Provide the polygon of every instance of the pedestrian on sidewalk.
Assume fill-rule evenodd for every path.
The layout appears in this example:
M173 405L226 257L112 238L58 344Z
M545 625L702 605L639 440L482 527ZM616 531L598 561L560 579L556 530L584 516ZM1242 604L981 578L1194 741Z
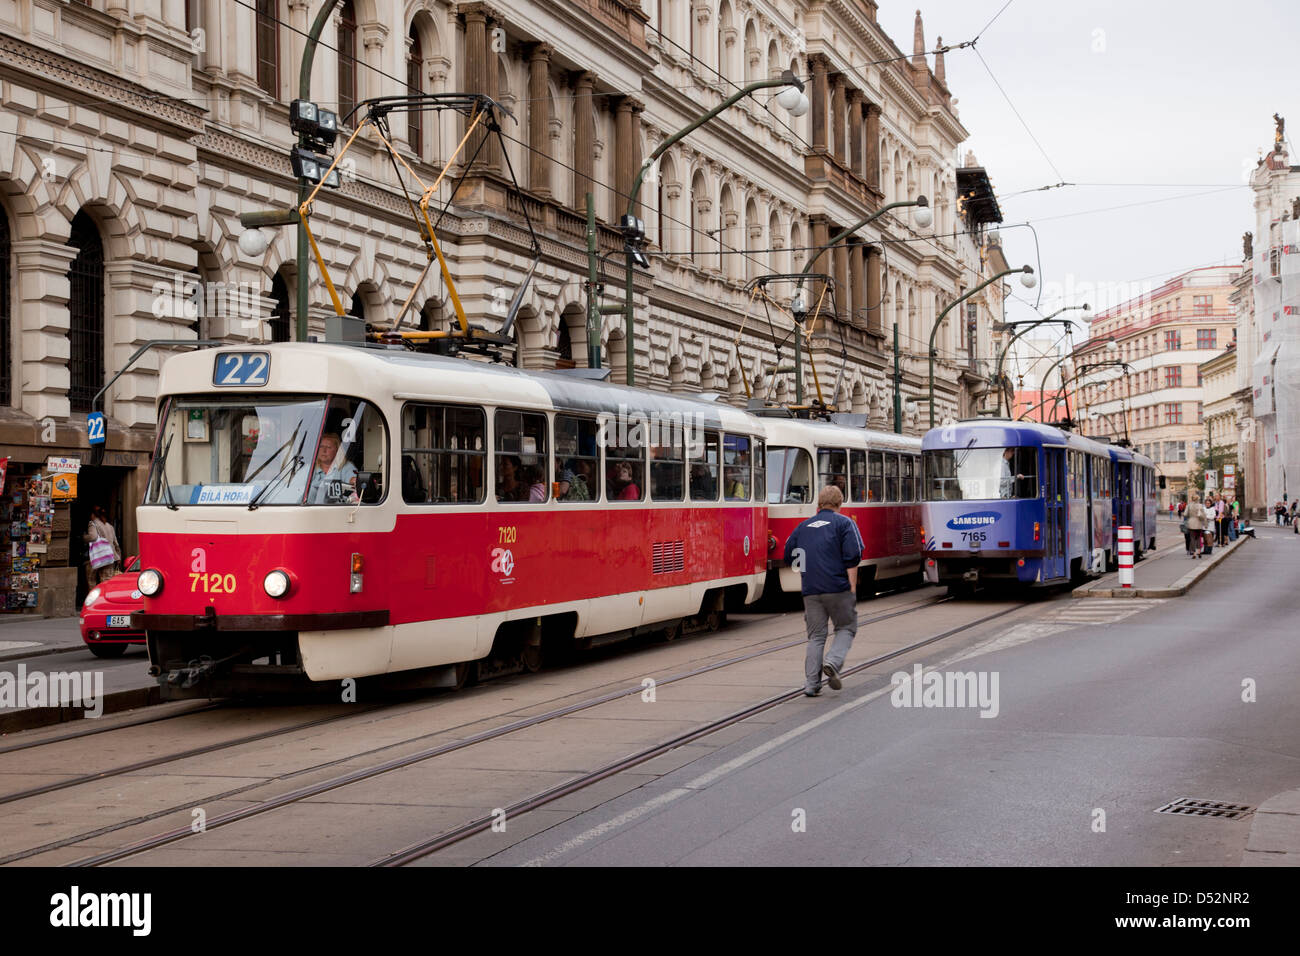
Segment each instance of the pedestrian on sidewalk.
M857 569L862 557L863 544L855 522L839 513L844 496L836 485L827 485L819 493L817 514L801 523L787 540L783 560L800 572L808 641L805 663L804 695L814 697L820 695L822 674L833 690L842 688L840 673L856 633L858 622L856 608ZM835 634L830 651L823 660L829 620L834 624Z
M1225 545L1228 537L1227 526L1229 514L1226 501L1222 493L1216 493L1215 498L1216 530L1216 544L1221 547Z
M87 567L87 581L92 587L111 577L121 573L122 553L115 530L108 518L106 509L101 505L95 505L92 509L92 516L83 539L87 544L90 552ZM111 554L111 561L104 560ZM105 542L97 546L96 542Z
M1188 549L1189 555L1195 558L1201 558L1204 530L1206 526L1207 513L1206 509L1201 503L1197 493L1192 491L1186 511L1186 522L1188 529Z
M1277 501L1274 506L1275 522L1278 527L1282 526L1283 518L1286 513L1286 507L1281 501Z

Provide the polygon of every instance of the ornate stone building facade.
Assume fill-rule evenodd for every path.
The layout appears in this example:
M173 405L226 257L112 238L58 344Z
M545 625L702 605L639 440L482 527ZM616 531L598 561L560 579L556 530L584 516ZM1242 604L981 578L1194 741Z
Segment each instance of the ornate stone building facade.
M789 313L767 322L750 310L745 282L765 272L798 272L815 246L888 202L926 195L934 210L934 226L918 231L909 215L886 214L815 263L837 281L836 316L822 316L811 346L828 400L888 429L893 419L893 329L899 328L905 430L923 430L927 338L941 308L987 275L981 254L986 215L969 199L988 183L983 171L959 163L958 146L967 137L945 82L943 52L928 54L919 13L910 56L882 32L873 0L573 0L504 4L349 0L339 3L313 62L312 100L345 114L367 97L414 92L486 92L510 110L504 149L485 147L442 219L439 232L461 296L473 319L491 328L531 262L523 208L537 225L543 256L518 318L518 361L533 368L586 362L585 195L593 192L611 304L622 279L618 220L641 162L660 142L748 82L789 69L807 80L812 110L796 120L772 102L770 89L746 99L666 153L638 194L653 265L635 278L637 384L680 391L715 391L743 403L745 380L773 399L793 400ZM288 114L316 1L278 0L0 0L0 224L4 334L0 454L30 463L86 449L84 415L101 384L146 340L282 340L292 335L297 282L294 231L277 230L265 254L249 260L238 249L240 213L296 205ZM312 220L347 311L377 326L392 323L424 263L400 183L379 146L362 137L351 151L343 188L321 195ZM129 544L150 447L157 370L164 351L149 351L102 399L109 423L108 456L83 485L115 505L118 527ZM949 316L937 336L939 414L974 414L989 371L991 317L1001 313L999 283ZM394 113L391 134L415 170L432 182L461 138L463 119L426 112L413 121ZM451 320L446 290L435 272L414 293L421 326L439 329ZM626 373L622 318L607 314L600 325L602 348L617 381ZM313 267L309 291L311 333L321 337L332 308ZM519 176L522 193L507 189L509 168Z

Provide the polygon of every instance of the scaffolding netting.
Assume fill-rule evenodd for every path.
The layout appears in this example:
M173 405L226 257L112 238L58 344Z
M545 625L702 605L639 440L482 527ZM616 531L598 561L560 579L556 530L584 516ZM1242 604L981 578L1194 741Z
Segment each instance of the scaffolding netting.
M1252 258L1255 318L1254 346L1255 358L1251 372L1254 417L1257 423L1256 440L1262 442L1265 466L1266 504L1271 508L1275 502L1295 497L1300 478L1300 219L1281 222L1280 244L1259 249Z

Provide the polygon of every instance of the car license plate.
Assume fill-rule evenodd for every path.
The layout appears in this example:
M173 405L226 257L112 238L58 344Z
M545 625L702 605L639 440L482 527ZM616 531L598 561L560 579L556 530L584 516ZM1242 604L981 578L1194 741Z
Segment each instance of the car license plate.
M126 628L130 626L130 615L112 615L107 617L107 626L111 628Z

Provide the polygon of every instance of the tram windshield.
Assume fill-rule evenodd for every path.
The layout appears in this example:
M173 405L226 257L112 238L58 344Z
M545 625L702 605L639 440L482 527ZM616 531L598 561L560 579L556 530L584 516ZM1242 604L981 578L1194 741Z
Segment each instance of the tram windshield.
M999 500L1037 497L1037 449L1024 447L996 447L936 450L923 452L926 501Z
M169 398L164 409L144 504L175 506L244 505L351 505L377 503L383 496L387 436L384 421L372 403L344 396L294 396L259 394L254 396L183 396Z
M799 503L809 503L813 501L813 476L811 455L804 449L792 447L769 446L767 450L768 459L767 480L768 504Z

